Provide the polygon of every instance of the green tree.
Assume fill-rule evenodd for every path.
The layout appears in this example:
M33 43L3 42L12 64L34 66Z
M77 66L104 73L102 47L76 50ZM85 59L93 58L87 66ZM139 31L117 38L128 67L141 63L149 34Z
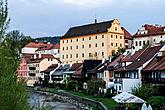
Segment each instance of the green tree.
M8 4L7 0L0 0L0 43L4 37L6 29L8 28L8 26L10 19L8 17Z
M14 49L16 52L21 53L21 49L28 43L32 41L31 37L29 36L25 36L22 32L21 34L18 30L14 30L9 32L6 34L6 36L3 41L2 45L7 48Z
M165 110L165 97L163 96L153 96L148 99L148 103L152 105L151 106L155 109L153 110Z
M145 85L140 86L140 85L132 89L132 93L137 96L145 100L148 100L151 96L155 96L159 94L158 87L152 86L154 85L147 85L149 84Z

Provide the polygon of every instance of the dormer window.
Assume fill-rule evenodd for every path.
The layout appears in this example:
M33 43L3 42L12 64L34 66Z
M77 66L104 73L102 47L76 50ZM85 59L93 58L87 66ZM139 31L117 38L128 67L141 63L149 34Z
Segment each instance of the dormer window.
M119 28L115 27L115 31L118 31L118 29Z

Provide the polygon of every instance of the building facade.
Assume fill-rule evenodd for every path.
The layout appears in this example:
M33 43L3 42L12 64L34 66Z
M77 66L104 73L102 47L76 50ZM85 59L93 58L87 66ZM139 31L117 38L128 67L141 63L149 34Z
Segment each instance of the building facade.
M148 46L152 46L154 45L165 41L165 27L164 27L157 25L153 26L155 25L150 25L146 24L144 25L139 29L138 30L136 34L134 35L133 36L133 42L134 50L136 51L143 48L144 47Z
M64 63L83 63L81 62L85 59L96 59L101 60L102 58L111 56L112 54L118 50L118 47L124 48L125 47L124 42L124 33L122 29L121 28L119 21L116 19L113 20L105 22L91 24L75 27L70 28L67 32L60 40L60 44L61 48L60 47L61 61Z

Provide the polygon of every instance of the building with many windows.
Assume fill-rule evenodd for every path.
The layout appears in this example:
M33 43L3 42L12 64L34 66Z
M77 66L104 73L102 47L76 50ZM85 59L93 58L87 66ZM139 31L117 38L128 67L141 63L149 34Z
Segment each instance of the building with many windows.
M64 63L81 63L86 59L96 59L100 60L103 58L111 56L114 52L117 52L118 48L119 47L124 48L125 46L124 36L124 32L121 27L119 21L116 19L113 20L99 23L96 22L92 24L84 25L70 28L67 32L60 40L60 52L61 56L60 60Z
M150 25L146 24L144 25L139 29L138 30L136 34L134 35L133 36L133 42L134 50L136 51L143 48L144 47L148 46L152 46L158 43L164 42L165 40L165 28L164 26L154 25Z

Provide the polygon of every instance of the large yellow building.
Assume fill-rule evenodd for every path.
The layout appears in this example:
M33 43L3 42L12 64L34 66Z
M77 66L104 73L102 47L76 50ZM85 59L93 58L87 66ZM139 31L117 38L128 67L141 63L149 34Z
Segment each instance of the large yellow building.
M124 33L122 29L121 28L119 21L116 19L113 20L104 22L96 23L85 25L74 27L70 28L67 32L60 40L60 47L61 61L64 63L79 63L83 61L85 59L97 59L101 60L101 59L112 55L112 53L117 51L118 49L118 47L124 48Z

